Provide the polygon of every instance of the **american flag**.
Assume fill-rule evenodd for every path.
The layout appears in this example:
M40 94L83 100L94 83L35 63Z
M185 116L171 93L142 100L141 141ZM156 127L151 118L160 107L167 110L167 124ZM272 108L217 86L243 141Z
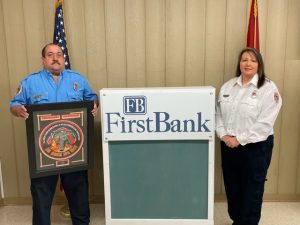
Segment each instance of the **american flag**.
M62 49L64 54L65 62L65 69L70 69L71 67L68 52L67 45L65 37L64 21L63 16L63 10L62 3L63 5L63 0L57 0L55 7L55 23L54 32L53 43L55 43L59 45Z

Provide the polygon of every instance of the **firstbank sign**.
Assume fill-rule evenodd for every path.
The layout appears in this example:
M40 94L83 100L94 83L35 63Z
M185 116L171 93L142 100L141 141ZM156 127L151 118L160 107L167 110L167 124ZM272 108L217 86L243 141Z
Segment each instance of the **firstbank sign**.
M103 99L104 109L107 104L109 109L102 113L102 118L104 125L104 136L111 137L111 136L120 135L120 139L127 138L134 135L138 136L142 135L151 136L150 139L156 138L161 139L171 138L177 136L176 140L180 136L184 139L190 135L194 138L205 135L211 135L214 131L214 96L201 94L210 98L206 100L196 92L195 96L191 93L187 92L181 93L177 93L172 89L171 93L155 93L155 92L143 95L122 95L122 91L119 95L106 93ZM212 100L212 103L208 103ZM111 97L109 101L109 96Z
M146 114L147 100L146 96L124 96L123 99L123 111L125 115L137 115L142 114L142 115Z

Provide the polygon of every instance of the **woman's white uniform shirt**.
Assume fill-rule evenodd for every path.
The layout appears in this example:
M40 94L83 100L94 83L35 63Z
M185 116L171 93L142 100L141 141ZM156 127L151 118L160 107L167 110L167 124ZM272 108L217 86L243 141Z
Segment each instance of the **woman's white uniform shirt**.
M257 89L258 76L256 73L251 81L246 85L242 86L242 76L236 77L226 82L221 88L218 99L216 117L216 131L219 138L221 138L226 135L235 136L241 145L244 145L250 143L254 143L266 140L268 136L274 134L273 127L282 104L282 100L275 83L268 79L266 79L264 85Z

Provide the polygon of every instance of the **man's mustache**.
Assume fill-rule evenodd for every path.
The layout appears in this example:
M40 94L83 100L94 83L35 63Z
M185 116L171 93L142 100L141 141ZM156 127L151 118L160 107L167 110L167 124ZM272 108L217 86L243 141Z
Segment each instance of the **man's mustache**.
M51 65L53 65L57 63L59 65L60 65L59 61L55 60L54 59Z

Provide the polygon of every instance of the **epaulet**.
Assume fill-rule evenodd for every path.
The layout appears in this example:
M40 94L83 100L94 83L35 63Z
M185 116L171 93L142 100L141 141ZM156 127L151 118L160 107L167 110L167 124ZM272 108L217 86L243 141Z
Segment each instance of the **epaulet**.
M28 75L28 78L30 76L34 76L35 75L40 74L40 70L39 72L35 72Z
M270 79L269 78L267 79L266 80L271 87L275 90L277 90L278 89L275 83L276 82L274 82Z
M270 79L266 77L265 80L267 82L271 83L271 80Z
M32 77L40 74L42 70L40 71L38 71L30 74L26 77L22 80L25 80L30 79Z
M32 77L37 75L40 74L41 71L37 71L39 72L35 72L28 75L23 79L20 81L22 82L20 82L15 95L17 95L21 93L22 89L22 83L25 82L26 82L32 78Z
M224 83L230 83L228 82L235 83L236 83L239 77L233 77L229 79Z
M67 73L70 73L75 74L81 76L82 76L79 72L69 69L67 69L63 70Z

